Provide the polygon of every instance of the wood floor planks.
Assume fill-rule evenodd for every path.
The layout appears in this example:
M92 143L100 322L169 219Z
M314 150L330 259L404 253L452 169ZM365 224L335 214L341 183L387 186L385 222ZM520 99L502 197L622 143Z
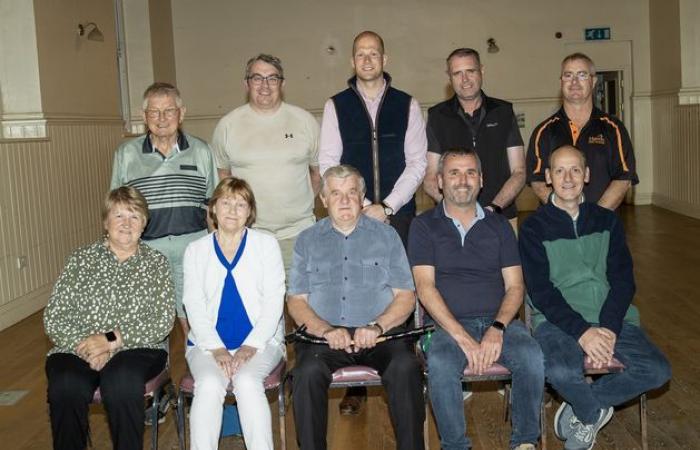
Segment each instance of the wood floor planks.
M621 211L635 263L638 293L635 302L640 309L644 327L673 363L673 378L670 385L649 396L649 441L651 449L700 449L700 331L700 294L696 285L700 278L700 221L651 206L626 207ZM22 450L51 448L51 442L45 395L44 357L50 345L45 337L40 312L0 333L0 390L25 389L30 392L14 406L0 407L0 448ZM340 417L336 411L343 391L333 391L329 403L329 450L391 450L396 446L385 400L381 388L372 388L367 402L358 417ZM475 450L507 449L511 425L502 421L502 397L496 392L497 384L488 387L476 386L474 395L464 405ZM617 410L611 422L599 435L597 450L629 450L641 448L638 403L633 402ZM90 411L94 449L111 449L104 412L98 405ZM172 336L172 370L175 381L179 379L184 369L181 335L177 329ZM173 416L171 412L160 430L160 449L178 448ZM549 449L561 449L563 445L553 436L551 422L558 405L556 401L547 411ZM297 450L291 409L286 422L289 450ZM224 438L221 449L244 449L241 438ZM429 425L431 450L438 449L440 445L432 418ZM277 436L276 401L272 404L274 432Z

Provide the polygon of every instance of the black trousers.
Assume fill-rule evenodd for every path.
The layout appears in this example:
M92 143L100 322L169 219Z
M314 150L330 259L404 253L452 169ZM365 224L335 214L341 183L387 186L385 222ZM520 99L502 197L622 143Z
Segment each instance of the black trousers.
M102 401L106 410L114 449L121 450L134 450L143 448L144 419L144 384L163 370L167 360L167 354L164 350L150 349L134 349L119 352L109 361L101 371L93 371L86 362L77 356L64 353L53 354L47 358L45 369L48 381L48 398L54 450L83 450L87 447L89 405L98 386L101 390Z
M298 444L301 450L325 450L327 446L326 438L328 406L328 389L331 382L333 372L339 368L351 365L365 365L375 368L379 373L388 398L390 414L394 428L398 450L424 450L423 425L425 418L422 372L411 341L399 339L378 344L375 348L352 354L339 350L332 350L326 345L295 343L296 363L292 372L293 380L293 403Z

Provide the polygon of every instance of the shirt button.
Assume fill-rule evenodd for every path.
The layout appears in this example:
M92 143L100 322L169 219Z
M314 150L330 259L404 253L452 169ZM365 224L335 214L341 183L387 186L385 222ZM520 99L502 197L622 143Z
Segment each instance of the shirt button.
M345 317L343 316L341 316L341 320L345 320Z
M343 277L345 278L343 279L347 281L349 279L347 277Z
M345 255L344 260L348 260L348 257L346 256Z
M342 300L345 301L346 297L342 297Z

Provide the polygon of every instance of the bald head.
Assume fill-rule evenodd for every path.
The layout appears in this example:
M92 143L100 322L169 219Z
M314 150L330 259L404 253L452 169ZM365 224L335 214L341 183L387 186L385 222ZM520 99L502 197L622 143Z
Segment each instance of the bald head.
M378 45L377 46L379 50L381 55L384 55L384 42L381 36L375 32L367 30L360 33L354 38L353 43L353 56L356 52L357 48L357 43L361 40L365 38L370 38L376 41Z
M586 164L586 159L584 154L578 149L569 145L557 148L551 155L549 161L549 167L545 172L545 177L548 184L551 184L553 191L553 197L556 205L569 205L564 209L578 210L578 204L581 200L581 196L586 183L589 181L589 170Z

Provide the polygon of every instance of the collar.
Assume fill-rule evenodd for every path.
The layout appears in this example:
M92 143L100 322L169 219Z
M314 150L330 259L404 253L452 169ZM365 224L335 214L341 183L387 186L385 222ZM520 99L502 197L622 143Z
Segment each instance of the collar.
M550 193L549 202L544 206L549 207L550 211L554 212L558 215L562 214L573 221L577 221L581 215L586 205L585 196L582 191L579 203L579 210L575 217L573 217L563 208L556 204L555 199L554 192Z
M176 147L178 151L186 151L189 147L189 143L184 133L178 130L178 137L176 143ZM149 130L145 137L144 141L142 145L142 154L154 153L155 150L150 139L151 132Z
M320 234L327 234L333 231L340 233L339 231L334 228L330 217L326 217L326 218L318 222L320 229ZM365 229L369 227L371 219L367 218L364 214L360 213L360 216L354 230L349 234L351 235L359 228Z
M381 98L391 85L392 78L389 73L383 71L384 86L381 94L376 97ZM350 88L357 93L364 99L366 100L364 96L357 86L357 76L355 75L349 79L348 79L347 83Z
M489 97L485 93L483 90L480 91L482 99L482 102L479 108L487 113L493 108L493 103ZM456 94L450 99L451 104L451 108L455 113L462 114L463 110Z
M589 121L592 119L598 119L605 116L605 113L594 105L590 116ZM570 120L565 110L563 104L554 116L556 116L566 121L566 124Z
M485 218L485 211L477 201L476 204L476 213L474 222L481 220ZM440 205L443 207L439 208L435 208L442 210L442 216L450 219L454 222L460 222L453 217L449 215L445 205L444 200L441 200Z

